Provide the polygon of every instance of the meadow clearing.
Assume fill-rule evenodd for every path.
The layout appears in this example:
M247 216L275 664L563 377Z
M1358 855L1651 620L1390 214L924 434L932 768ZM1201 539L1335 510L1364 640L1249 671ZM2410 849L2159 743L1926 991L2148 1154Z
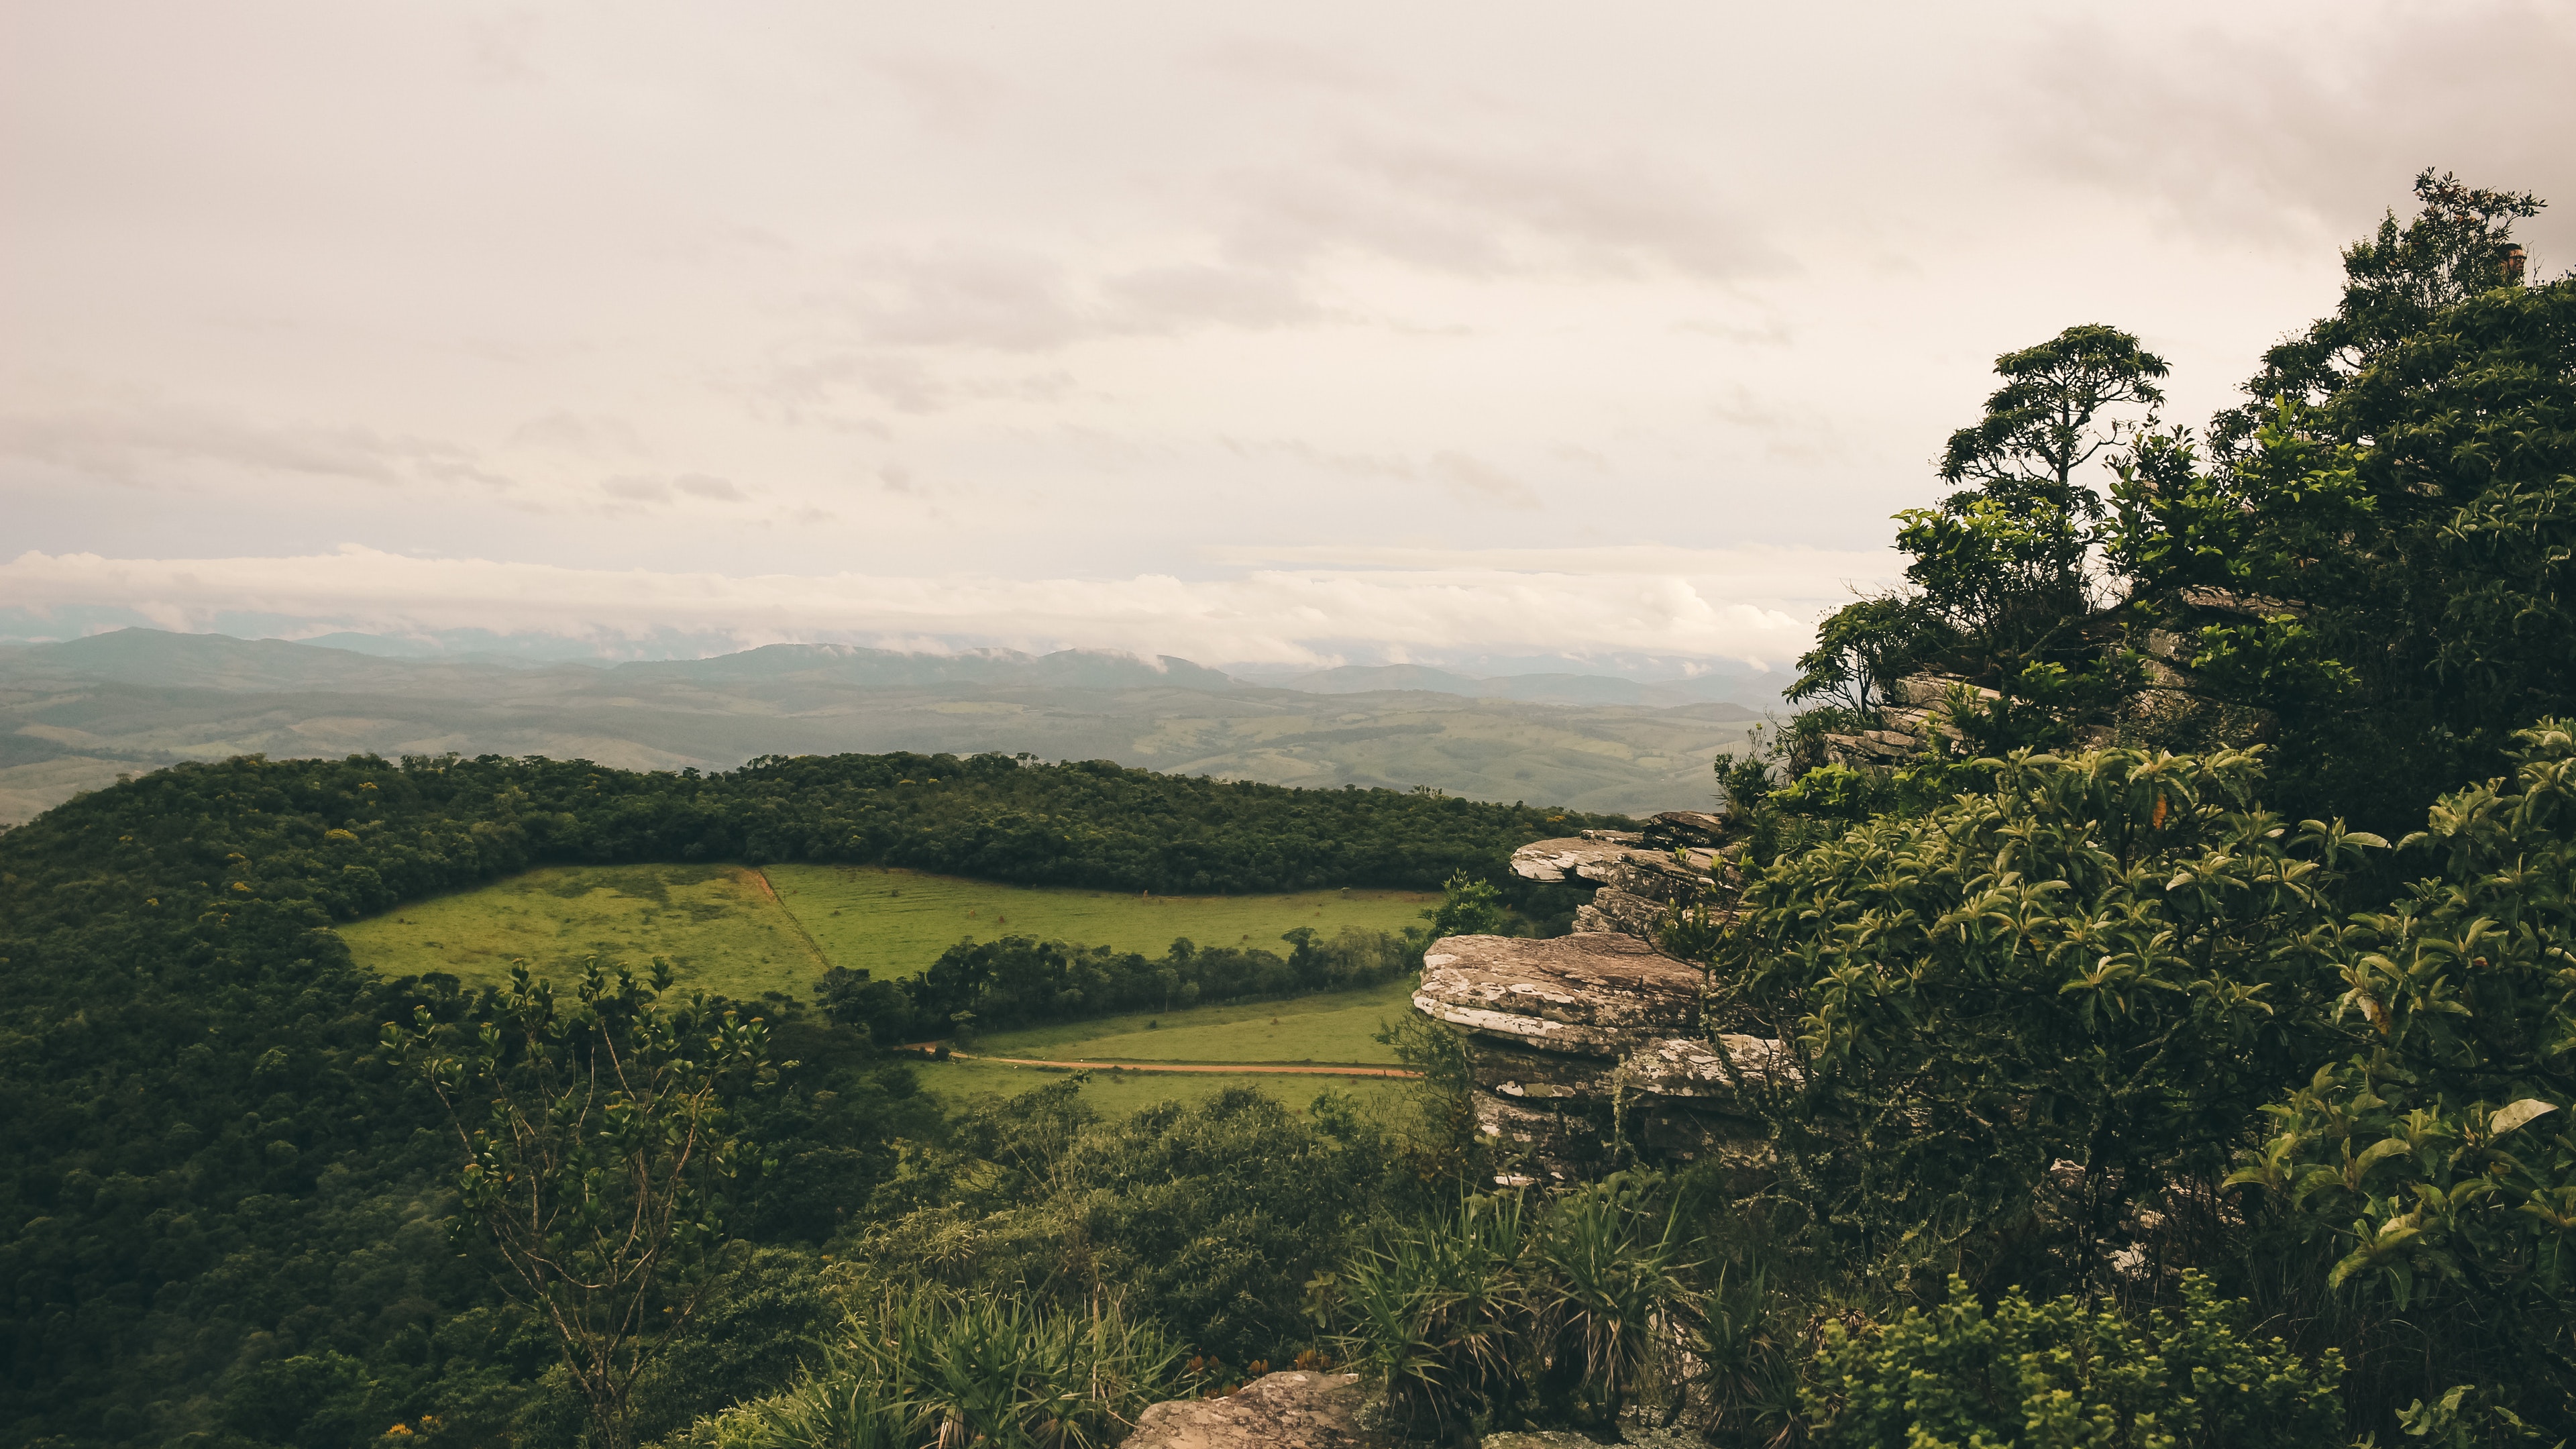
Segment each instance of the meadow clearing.
M805 997L829 963L751 869L722 865L542 867L474 890L428 899L338 929L359 966L386 977L446 972L474 986L506 983L514 959L561 983L577 976L586 957L643 969L657 954L670 962L680 985L746 998L777 990Z
M1095 1070L1089 1071L1082 1099L1103 1117L1116 1118L1161 1101L1201 1102L1233 1087L1249 1087L1297 1111L1308 1111L1318 1096L1330 1092L1353 1098L1371 1111L1401 1109L1416 1084L1400 1079L1249 1073L1184 1073ZM1066 1069L954 1060L916 1067L916 1079L923 1090L954 1107L982 1098L1005 1098L1042 1087L1070 1075Z
M672 964L678 984L749 999L774 990L805 1001L829 964L894 976L916 973L955 941L1022 934L1159 954L1178 935L1206 944L1277 945L1281 932L1308 924L1329 937L1346 927L1394 931L1416 923L1437 897L1417 892L1347 890L1252 896L1158 897L1012 886L897 870L825 866L646 865L542 868L470 891L422 901L338 929L360 965L385 977L444 971L473 986L503 983L515 959L563 982L589 957L641 967L658 954ZM1367 990L1118 1016L994 1033L970 1045L975 1056L1142 1063L1393 1065L1393 1055L1372 1039L1382 1022L1406 1011L1411 984L1393 981ZM1122 1112L1156 1100L1201 1100L1231 1085L1251 1085L1301 1110L1323 1090L1344 1090L1373 1100L1403 1086L1392 1080L1299 1075L1099 1072L1085 1094L1103 1112ZM1050 1069L974 1060L922 1064L922 1085L945 1098L1008 1094L1051 1081Z

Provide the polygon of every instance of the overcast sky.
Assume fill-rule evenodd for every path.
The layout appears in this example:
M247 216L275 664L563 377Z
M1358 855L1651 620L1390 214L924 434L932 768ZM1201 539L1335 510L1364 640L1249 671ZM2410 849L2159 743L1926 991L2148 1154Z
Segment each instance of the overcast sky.
M2430 164L2562 202L2523 232L2546 273L2576 258L2576 8L2563 4L1307 5L210 3L6 2L0 48L0 634L47 638L119 622L309 633L332 629L1120 648L1221 662L1591 657L1786 661L1823 610L1892 573L1887 515L1935 496L1928 460L1988 391L1991 358L2083 321L2130 328L2174 364L2172 415L2198 421L2250 373L2260 348L2332 306L2338 256Z

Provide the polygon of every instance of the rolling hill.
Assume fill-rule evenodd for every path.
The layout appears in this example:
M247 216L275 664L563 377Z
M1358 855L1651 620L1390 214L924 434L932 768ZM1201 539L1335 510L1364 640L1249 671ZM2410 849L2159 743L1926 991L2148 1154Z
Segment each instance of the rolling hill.
M1291 785L1427 787L1467 797L1629 813L1708 804L1708 760L1740 745L1757 711L1726 701L1688 699L1685 688L1578 674L1479 680L1406 666L1337 671L1299 687L1259 687L1189 662L1091 651L920 655L828 645L777 645L706 659L597 665L480 658L400 658L303 643L128 629L58 644L0 646L0 823L24 820L79 791L170 763L260 752L277 758L377 754L549 755L640 769L727 769L755 756L903 750L1022 753Z

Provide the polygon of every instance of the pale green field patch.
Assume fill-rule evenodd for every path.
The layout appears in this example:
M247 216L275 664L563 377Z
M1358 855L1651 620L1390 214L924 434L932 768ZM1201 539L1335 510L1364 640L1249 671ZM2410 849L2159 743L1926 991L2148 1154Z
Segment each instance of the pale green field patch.
M1399 1112L1409 1100L1416 1084L1403 1080L1264 1074L1092 1071L1081 1098L1104 1118L1116 1119L1162 1101L1201 1102L1231 1087L1249 1087L1299 1111L1308 1110L1317 1096L1328 1091L1349 1095L1370 1111ZM962 1105L974 1099L1012 1096L1063 1080L1067 1073L1059 1070L973 1061L923 1062L915 1071L920 1087L948 1105Z
M804 997L826 964L753 870L723 865L545 867L472 890L422 901L338 929L359 965L386 978L445 971L474 986L504 983L516 958L562 985L577 978L586 957L643 970L657 954L671 962L679 985L745 999L773 989Z

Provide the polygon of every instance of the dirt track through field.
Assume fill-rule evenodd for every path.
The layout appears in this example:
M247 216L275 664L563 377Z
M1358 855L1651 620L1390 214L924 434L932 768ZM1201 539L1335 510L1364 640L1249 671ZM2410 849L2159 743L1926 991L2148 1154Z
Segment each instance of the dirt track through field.
M1405 1069L1347 1065L1165 1064L1149 1063L1025 1059L983 1056L952 1052L954 1060L1099 1071L1239 1074L1329 1075L1355 1077L1418 1079L1419 1073Z

